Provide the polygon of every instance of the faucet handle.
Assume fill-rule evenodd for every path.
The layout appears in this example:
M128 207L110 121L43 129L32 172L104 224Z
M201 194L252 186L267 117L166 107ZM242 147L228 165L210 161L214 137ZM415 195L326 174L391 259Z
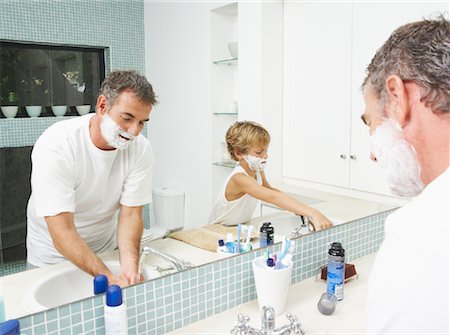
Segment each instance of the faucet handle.
M250 318L249 317L242 314L238 314L237 318L238 320L237 324L230 330L230 334L237 335L243 334L242 333L243 330L245 335L246 334L247 328L247 324L250 320Z
M294 334L301 335L305 335L304 331L303 331L301 323L297 316L290 314L292 313L288 313L287 312L286 317L290 322L291 324L291 328L294 333Z

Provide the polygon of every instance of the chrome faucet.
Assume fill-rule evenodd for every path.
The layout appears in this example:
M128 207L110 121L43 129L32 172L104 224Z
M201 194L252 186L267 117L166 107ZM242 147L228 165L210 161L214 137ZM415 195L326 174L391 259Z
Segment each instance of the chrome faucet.
M292 333L298 335L306 335L301 327L301 323L297 317L289 313L286 314L287 319L290 321L290 324L281 327L275 330L275 313L273 308L264 306L262 309L262 313L261 324L262 322L261 330L256 329L248 325L250 318L241 314L238 315L238 322L236 326L230 331L230 334L237 335L247 334L254 335L287 335Z
M301 220L301 225L293 230L291 233L290 238L295 238L303 236L310 233L310 232L315 230L313 225L309 222L308 218L302 215L299 215L299 216Z
M142 247L141 252L138 263L138 271L137 278L140 278L143 272L143 265L145 258L148 254L153 254L159 257L169 263L172 264L173 268L165 268L155 267L159 271L167 271L173 269L180 271L194 267L192 263L184 261L173 256L162 252L158 250L148 246Z

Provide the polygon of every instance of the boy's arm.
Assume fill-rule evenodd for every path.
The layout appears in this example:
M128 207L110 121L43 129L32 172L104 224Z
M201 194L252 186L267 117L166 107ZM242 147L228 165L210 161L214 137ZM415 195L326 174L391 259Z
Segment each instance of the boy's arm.
M265 173L262 171L261 170L262 186L263 186L270 189L278 192L282 192L282 191L271 186L267 180L265 176Z
M302 203L287 195L282 192L273 190L258 184L256 180L242 173L236 173L230 180L229 186L227 187L227 191L233 190L234 192L248 194L257 199L276 205L276 206L292 212L298 215L302 215L307 216L310 221L314 226L316 230L332 227L334 225L324 215L317 210Z

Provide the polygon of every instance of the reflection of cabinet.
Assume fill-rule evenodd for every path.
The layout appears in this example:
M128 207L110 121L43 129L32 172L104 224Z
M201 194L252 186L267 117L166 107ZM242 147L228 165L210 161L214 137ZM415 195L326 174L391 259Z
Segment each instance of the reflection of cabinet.
M349 3L307 3L285 2L285 94L283 175L287 177L377 193L390 194L380 170L370 159L368 128L363 125L360 118L364 107L360 86L365 75L365 69L376 51L389 36L395 28L407 22L419 20L437 10L449 10L443 3L371 3L367 2Z
M213 197L215 197L225 178L230 172L230 168L234 167L234 161L227 159L226 152L225 134L230 125L237 120L238 110L237 94L238 62L236 54L231 55L228 44L233 43L237 44L237 30L238 8L237 2L228 4L211 10L211 100L212 118L211 139L212 159Z

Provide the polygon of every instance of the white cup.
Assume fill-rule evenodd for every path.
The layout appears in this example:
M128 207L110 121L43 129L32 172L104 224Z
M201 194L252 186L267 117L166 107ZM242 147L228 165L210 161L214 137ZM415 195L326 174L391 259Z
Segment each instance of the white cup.
M238 105L236 101L232 101L234 102L229 103L227 107L227 113L234 114L236 114L238 111Z
M258 302L260 309L265 306L273 306L276 316L284 312L289 287L291 280L292 270L293 266L291 261L286 268L280 269L269 268L266 264L267 259L264 256L253 260L252 264L255 281Z

